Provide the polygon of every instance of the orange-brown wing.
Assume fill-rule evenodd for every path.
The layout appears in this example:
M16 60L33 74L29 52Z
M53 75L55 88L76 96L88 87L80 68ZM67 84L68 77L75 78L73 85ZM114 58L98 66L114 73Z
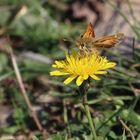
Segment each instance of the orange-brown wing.
M119 34L108 36L99 37L100 38L96 37L98 38L95 38L93 43L95 47L101 47L108 48L112 47L116 44L120 42L120 41L124 35L125 34L120 33Z
M86 31L83 36L82 38L88 38L93 37L94 39L95 36L93 27L91 23L90 22L86 30Z

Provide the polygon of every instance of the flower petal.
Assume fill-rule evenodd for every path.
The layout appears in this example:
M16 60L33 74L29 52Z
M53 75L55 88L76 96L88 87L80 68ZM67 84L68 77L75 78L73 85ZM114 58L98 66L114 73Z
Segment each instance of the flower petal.
M55 61L55 63L51 66L54 68L64 68L65 64L65 62L63 61Z
M50 72L50 75L52 76L56 75L55 76L68 75L69 73L64 72L56 70L57 71L54 71Z
M98 80L100 80L100 78L93 74L91 75L90 75L93 79Z
M106 64L103 68L104 69L112 68L112 67L116 66L116 63L112 62L110 62Z
M55 62L58 67L59 68L63 68L64 66L64 62L62 61L55 61Z
M84 80L87 80L89 76L86 74L83 76Z
M55 64L52 65L53 68L57 68L58 66Z
M106 71L99 71L95 72L95 74L106 74L108 72Z
M83 83L84 79L82 76L79 76L76 81L77 86L79 86Z
M68 84L78 76L73 75L71 76L69 76L64 82L64 84L68 85L66 84Z

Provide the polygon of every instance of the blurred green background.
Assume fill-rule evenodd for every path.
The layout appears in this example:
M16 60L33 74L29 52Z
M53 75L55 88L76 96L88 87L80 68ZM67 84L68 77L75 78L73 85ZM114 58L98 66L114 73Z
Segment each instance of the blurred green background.
M50 77L49 72L52 70L51 65L55 59L65 59L65 53L73 48L76 48L75 41L84 33L89 22L93 24L96 36L115 34L119 32L124 33L125 37L123 41L115 47L108 50L103 50L103 54L113 61L117 62L117 66L114 70L110 70L108 75L102 77L102 81L92 81L91 86L89 89L88 97L91 108L91 112L94 117L97 132L100 137L100 140L131 140L133 134L136 140L140 140L140 110L139 108L140 104L139 100L140 94L140 33L139 8L140 4L139 0L81 0L0 0L0 85L0 140L14 140L26 140L30 139L37 140L45 139L52 140L92 140L89 126L86 118L80 104L81 100L81 96L78 92L78 88L74 82L66 87L63 83L64 78L54 77ZM20 90L11 61L11 57L3 51L7 38L9 40L14 53L15 53L20 72L22 76L25 88L28 96L31 101L46 135L43 137L41 133L37 128L29 112L28 108ZM127 130L122 123L122 121L126 124L129 129Z

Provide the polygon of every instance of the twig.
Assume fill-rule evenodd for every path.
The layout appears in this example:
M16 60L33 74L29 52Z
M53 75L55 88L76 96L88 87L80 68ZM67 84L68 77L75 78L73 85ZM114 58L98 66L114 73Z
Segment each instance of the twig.
M125 130L129 132L132 138L132 140L135 140L135 138L132 131L130 129L120 117L119 120L122 125L125 129Z
M133 83L128 82L130 83L128 83L136 98L139 94L140 93L140 89L138 93L138 89L135 88L132 84Z
M10 55L10 56L12 63L16 76L21 92L21 94L22 94L27 105L29 109L29 111L32 117L35 122L37 127L43 134L44 136L43 128L38 118L36 113L33 109L32 103L30 101L27 95L27 93L25 89L24 84L22 80L21 74L20 74L16 59L16 57L13 51L11 45L10 47L10 42L9 38L5 38L7 39L4 39L2 43L0 41L0 51L1 51L9 55Z
M33 109L32 105L27 95L23 82L18 68L16 60L16 57L13 52L10 54L10 55L13 67L15 71L16 76L18 81L21 92L25 100L25 102L26 102L31 114L31 115L33 118L39 130L42 131L43 129L43 128L37 116L37 115Z

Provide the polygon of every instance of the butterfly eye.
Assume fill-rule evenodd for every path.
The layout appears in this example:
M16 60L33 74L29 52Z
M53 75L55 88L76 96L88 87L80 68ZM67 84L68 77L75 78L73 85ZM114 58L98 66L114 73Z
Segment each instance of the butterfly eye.
M85 47L85 43L81 43L80 46L81 50L82 49Z
M83 38L83 35L80 35L80 38Z

